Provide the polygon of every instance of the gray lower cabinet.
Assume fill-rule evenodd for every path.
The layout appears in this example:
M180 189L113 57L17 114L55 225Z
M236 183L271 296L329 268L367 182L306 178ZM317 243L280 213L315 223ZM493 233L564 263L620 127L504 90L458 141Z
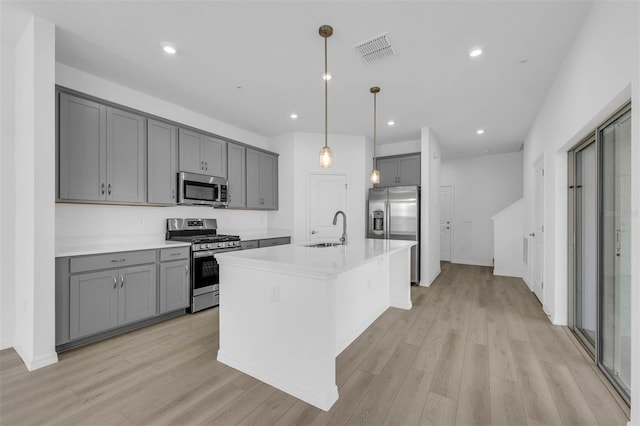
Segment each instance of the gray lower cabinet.
M268 247L282 245L290 244L292 242L291 241L290 237L277 237L279 238L275 238L263 239L259 240L259 247Z
M146 198L145 175L145 117L61 92L59 100L59 145L58 190L59 198L63 200L126 202L133 203L144 203Z
M76 274L70 277L69 302L69 323L70 327L69 336L72 340L84 337L156 315L156 277L155 264L96 272Z
M170 205L176 203L177 167L177 131L176 127L168 123L156 120L148 119L147 124L147 148L148 168L147 180L148 184L147 189L147 202L151 204L166 204Z
M386 157L379 157L376 162L377 168L380 173L380 183L375 186L382 187L412 185L421 185L420 157L420 153Z
M277 209L277 202L278 196L277 189L278 179L277 156L248 148L246 150L246 183L247 187L246 194L246 202L247 208L268 210Z
M195 131L179 128L179 171L195 173L221 177L227 177L227 142Z
M160 281L159 285L160 297L159 312L160 314L186 308L189 304L190 277L189 264L189 259L174 261L160 263Z
M246 208L246 147L231 143L227 143L227 161L228 183L228 190L229 208Z

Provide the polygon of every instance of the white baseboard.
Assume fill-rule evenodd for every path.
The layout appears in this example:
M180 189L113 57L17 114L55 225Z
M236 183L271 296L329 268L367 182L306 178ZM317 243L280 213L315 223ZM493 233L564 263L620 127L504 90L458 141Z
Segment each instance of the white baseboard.
M422 286L427 287L431 286L431 285L439 275L442 272L439 270L434 272L428 281L425 282L425 281L421 279L419 285Z
M491 262L492 261L481 260L459 259L454 259L450 261L452 263L468 265L481 266L486 266L490 267L493 266Z
M508 270L503 270L495 268L494 269L493 275L511 277L522 278L522 273L518 271Z
M44 354L37 357L33 357L27 354L25 350L18 345L17 344L14 348L22 360L29 371L35 370L57 363L58 361L57 353L54 351L51 353Z

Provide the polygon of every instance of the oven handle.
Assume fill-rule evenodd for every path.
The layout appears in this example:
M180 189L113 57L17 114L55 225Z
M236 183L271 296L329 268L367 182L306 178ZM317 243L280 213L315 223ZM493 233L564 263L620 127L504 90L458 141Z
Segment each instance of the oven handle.
M215 256L215 254L219 254L234 251L238 251L243 249L240 247L233 247L235 248L222 249L212 250L193 252L193 258L198 258Z

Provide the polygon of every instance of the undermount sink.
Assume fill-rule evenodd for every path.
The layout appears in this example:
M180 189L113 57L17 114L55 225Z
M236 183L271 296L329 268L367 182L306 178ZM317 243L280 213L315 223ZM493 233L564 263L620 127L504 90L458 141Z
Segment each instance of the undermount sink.
M318 243L306 244L305 247L318 248L322 248L338 246L343 245L340 243L328 242L324 242L322 243Z

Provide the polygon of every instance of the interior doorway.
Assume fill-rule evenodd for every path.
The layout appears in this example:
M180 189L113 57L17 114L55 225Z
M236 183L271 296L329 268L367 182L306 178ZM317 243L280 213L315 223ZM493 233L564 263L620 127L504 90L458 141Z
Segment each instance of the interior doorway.
M453 223L453 187L450 185L440 187L439 203L440 209L440 260L451 262L452 233Z
M328 240L329 239L337 241L341 237L342 231L342 219L339 219L337 225L333 225L332 221L335 214L338 210L342 210L349 217L347 198L348 187L347 182L347 176L343 174L329 174L309 173L308 208L307 207L308 216L307 237L308 241Z
M544 305L543 293L544 285L543 278L544 280L544 158L540 158L533 166L534 174L534 178L533 223L534 227L533 232L529 234L533 246L532 255L532 290L540 302Z

